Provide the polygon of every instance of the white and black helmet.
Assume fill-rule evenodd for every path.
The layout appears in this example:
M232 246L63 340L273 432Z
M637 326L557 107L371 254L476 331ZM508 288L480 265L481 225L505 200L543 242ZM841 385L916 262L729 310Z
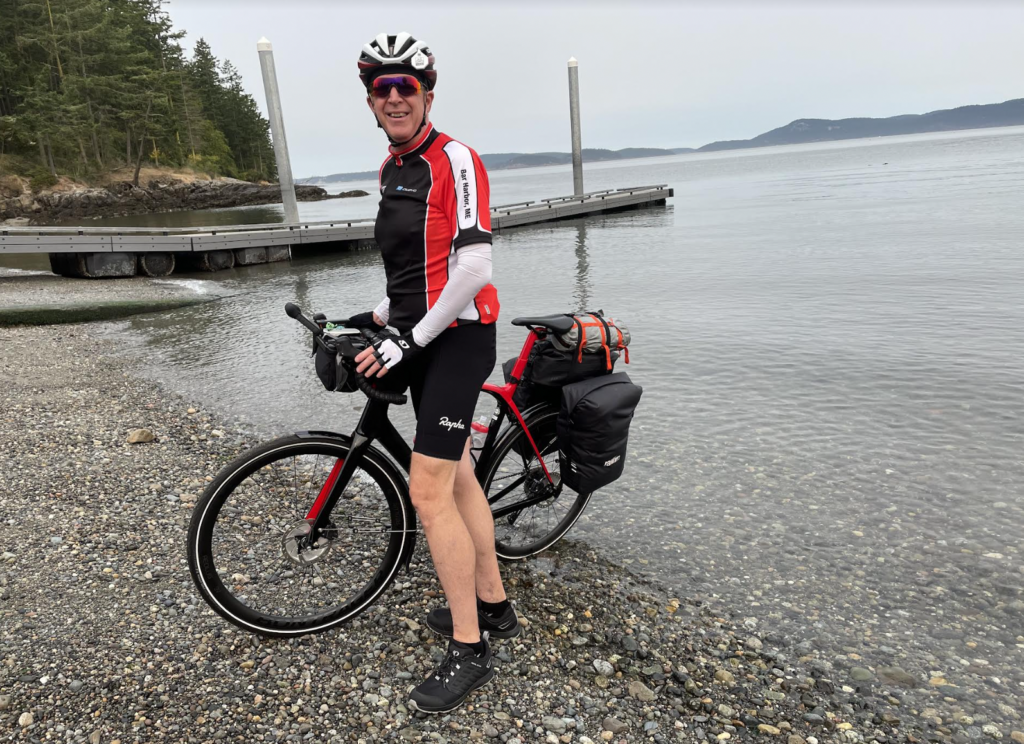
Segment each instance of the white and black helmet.
M380 33L371 41L363 46L358 62L359 76L365 87L369 87L375 77L383 73L404 72L416 75L429 91L435 87L437 75L434 66L435 58L424 41L419 41L406 32L395 35Z

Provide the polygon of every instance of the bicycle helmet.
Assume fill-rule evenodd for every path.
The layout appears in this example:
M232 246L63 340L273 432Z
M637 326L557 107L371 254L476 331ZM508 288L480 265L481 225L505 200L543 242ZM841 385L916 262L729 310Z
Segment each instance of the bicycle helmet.
M434 68L435 58L425 42L416 39L406 32L395 35L381 33L363 47L358 62L359 76L365 88L369 88L374 78L381 74L388 73L403 72L415 75L428 90L433 90L436 84L437 74Z

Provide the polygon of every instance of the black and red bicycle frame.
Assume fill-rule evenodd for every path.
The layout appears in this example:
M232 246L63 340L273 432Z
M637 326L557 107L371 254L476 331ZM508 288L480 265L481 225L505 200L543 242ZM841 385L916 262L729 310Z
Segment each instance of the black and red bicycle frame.
M336 462L306 516L306 520L313 520L311 536L319 535L328 525L333 506L343 494L359 462L373 441L378 441L387 453L408 473L411 461L412 450L387 417L389 403L369 398L352 437L351 447L347 458ZM556 490L559 485L548 469L542 455L527 426L524 414L513 400L536 342L546 336L546 329L531 327L512 372L510 381L503 385L483 384L482 391L494 398L497 406L488 427L472 423L473 430L487 435L478 455L475 473L478 480L482 478L505 418L523 430L546 479ZM505 507L492 510L495 520L549 498L545 496L518 501ZM523 482L525 474L487 499L493 505ZM325 432L307 432L312 435Z

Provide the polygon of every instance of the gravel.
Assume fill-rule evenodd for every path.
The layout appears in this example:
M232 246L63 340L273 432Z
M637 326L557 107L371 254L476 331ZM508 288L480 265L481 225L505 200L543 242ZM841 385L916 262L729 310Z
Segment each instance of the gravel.
M949 741L1024 737L994 716L997 685L966 689L931 680L936 699L963 693L959 720L902 703L908 678L891 668L855 686L849 668L805 659L763 629L755 634L742 622L748 608L735 607L736 622L697 599L670 596L660 585L631 575L571 538L538 558L502 569L525 626L519 639L494 643L498 676L454 714L427 718L408 709L405 696L437 659L444 642L420 623L444 599L422 544L409 574L403 573L379 603L344 627L322 635L289 640L267 640L236 630L207 609L191 586L183 547L191 508L217 469L257 437L136 375L134 365L80 327L66 327L59 336L34 329L0 329L0 547L0 735L32 741L102 742L187 741L461 742L485 738L504 742L680 742L764 739L792 744L836 742ZM127 444L129 431L151 431L153 441Z

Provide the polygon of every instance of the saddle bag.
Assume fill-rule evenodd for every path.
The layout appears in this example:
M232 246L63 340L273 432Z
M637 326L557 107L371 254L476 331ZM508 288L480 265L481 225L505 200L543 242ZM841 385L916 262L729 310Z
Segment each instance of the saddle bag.
M619 351L625 354L625 362L629 363L628 348L631 338L630 333L625 324L612 318L606 318L600 310L594 312L567 316L573 319L573 326L567 333L554 335L551 339L556 350L572 353L581 363L587 354L599 355L604 358L607 371L611 372L614 362L611 356Z
M629 427L642 393L642 388L634 384L626 373L612 373L566 385L562 390L562 401L557 423L560 468L562 483L578 493L590 493L617 480L623 473L627 450Z

